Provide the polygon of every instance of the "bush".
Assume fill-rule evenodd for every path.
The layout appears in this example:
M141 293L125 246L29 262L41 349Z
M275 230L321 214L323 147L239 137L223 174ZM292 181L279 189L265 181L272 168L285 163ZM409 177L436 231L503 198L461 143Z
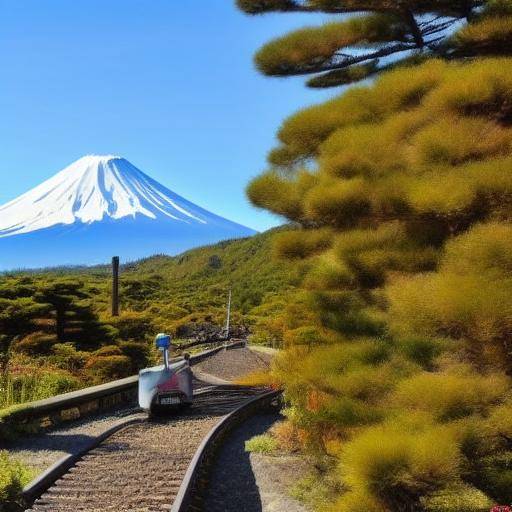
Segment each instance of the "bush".
M14 343L13 347L15 351L21 353L32 356L50 355L53 345L57 343L58 341L56 336L42 332L36 332L26 336L20 340Z
M65 369L71 372L76 372L82 369L86 364L88 359L91 355L90 353L83 351L78 351L72 343L60 343L53 345L52 350L54 355L49 358L49 361L56 366L60 368Z
M120 341L119 344L119 348L124 356L126 356L130 359L131 363L131 373L135 374L139 370L148 366L150 357L150 353L149 349L148 344L131 341Z
M152 335L154 328L151 316L145 313L131 311L122 313L120 316L108 318L108 322L118 331L119 338L125 340L132 340L141 342L147 339L147 337Z
M489 377L472 374L422 373L400 383L395 394L393 404L410 409L422 410L432 414L440 421L448 421L478 413L485 414L491 406L497 404L505 397L510 385L508 379L501 375L489 376Z
M64 371L34 369L25 369L25 372L15 373L8 373L5 378L3 385L5 392L0 395L0 407L43 399L78 389L83 386L80 379Z
M435 493L421 500L425 512L488 512L494 504L491 499L478 489L469 485L459 484Z
M432 369L435 358L441 354L446 345L443 341L438 339L418 338L411 337L401 340L399 347L407 358L428 370Z
M278 421L271 428L272 437L275 438L280 448L288 452L295 452L300 450L300 436L297 428L291 421Z
M328 512L387 512L390 510L381 504L377 499L370 494L361 490L345 492L332 508L328 508Z
M479 487L486 491L496 502L503 503L512 503L512 453L511 451L488 456L479 461L478 470L475 481Z
M19 510L18 506L21 504L21 492L23 488L32 478L32 472L25 467L19 462L9 457L7 451L0 451L0 510L4 511L15 510Z
M506 224L492 223L476 227L467 233L454 239L448 244L438 272L399 279L387 287L387 297L390 303L389 318L392 332L401 337L439 337L468 340L467 353L472 362L483 367L490 365L495 368L512 364L506 341L512 328L512 301L510 291L512 284L512 244L512 228Z
M299 328L286 331L284 337L284 342L285 346L298 345L304 345L309 346L317 344L322 341L322 335L320 329L314 326L304 326Z
M266 387L270 386L274 384L274 379L269 371L262 370L258 370L237 378L234 382L238 385L260 387Z
M121 348L116 345L106 345L93 352L93 355L97 357L119 356L123 355Z
M103 356L94 356L90 358L86 365L86 370L89 375L91 375L96 383L101 383L126 377L130 375L132 367L132 363L128 356L122 355L105 355Z
M494 441L502 448L507 448L512 439L512 402L509 398L509 400L495 408L492 411L486 419L486 426L495 437Z
M253 437L249 440L245 442L245 451L250 452L264 454L268 455L274 453L278 448L278 443L276 439L267 434L261 434Z
M405 510L419 503L421 497L446 487L449 482L457 480L459 475L460 454L455 440L447 429L433 428L418 432L408 432L392 426L371 427L348 443L343 450L341 469L344 480L353 492L369 495L383 507L392 510Z

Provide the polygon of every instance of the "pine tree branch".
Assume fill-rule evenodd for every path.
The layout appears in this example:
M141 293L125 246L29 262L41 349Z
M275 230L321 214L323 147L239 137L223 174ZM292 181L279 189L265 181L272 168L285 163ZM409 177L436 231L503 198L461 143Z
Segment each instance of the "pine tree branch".
M280 76L306 75L330 71L345 68L352 65L387 56L397 53L413 50L416 48L416 44L399 43L382 48L374 52L358 55L337 54L335 57L343 57L342 59L322 65L312 65L308 67L304 66L299 71L298 69L282 70Z
M413 13L410 9L403 9L401 12L406 22L410 28L415 43L418 48L423 48L425 44L422 33Z

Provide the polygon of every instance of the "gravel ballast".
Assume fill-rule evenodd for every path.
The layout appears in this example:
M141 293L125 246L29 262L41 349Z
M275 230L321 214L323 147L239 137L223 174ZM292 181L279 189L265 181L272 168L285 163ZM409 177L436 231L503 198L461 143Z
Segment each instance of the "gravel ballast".
M36 474L43 471L66 455L78 453L83 448L89 444L92 438L101 434L114 426L119 422L139 414L138 407L134 405L129 407L125 406L111 411L67 423L53 430L19 439L8 443L5 447L12 456L23 462L33 469ZM198 374L206 373L224 380L237 377L263 367L270 361L270 356L263 354L256 354L245 348L238 348L221 351L193 368L199 370ZM198 379L194 379L194 389L208 389L208 384Z
M289 491L301 476L307 473L306 465L300 457L283 455L271 456L245 452L245 442L255 436L266 432L271 425L283 418L278 414L260 414L247 420L231 433L218 452L212 467L202 512L308 512L305 506L290 496Z
M245 388L237 391L233 390L214 389L198 396L191 407L171 416L159 418L133 425L113 434L96 448L90 451L33 504L32 511L73 512L77 511L98 512L145 512L168 511L176 496L188 466L203 438L221 418L261 391L255 389Z
M235 380L252 372L269 368L272 357L270 354L255 352L245 347L242 348L223 350L194 366L194 369L198 369L200 372L208 374L227 380Z

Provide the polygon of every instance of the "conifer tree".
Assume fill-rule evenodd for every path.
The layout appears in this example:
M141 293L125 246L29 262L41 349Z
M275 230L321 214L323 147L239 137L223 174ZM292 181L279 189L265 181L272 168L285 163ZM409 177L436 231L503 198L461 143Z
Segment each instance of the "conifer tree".
M61 279L46 283L40 287L35 296L36 300L49 305L54 315L56 335L59 342L75 342L78 348L85 349L90 349L107 343L113 339L113 331L101 323L93 310L90 301L85 300L90 298L84 287L84 282Z
M325 103L304 109L286 120L279 131L279 146L269 154L270 169L251 182L247 193L254 204L287 218L296 227L275 237L275 248L279 256L307 260L304 288L308 291L310 313L302 323L290 323L284 337L287 348L274 365L273 376L284 386L290 429L306 450L339 460L328 480L338 481L331 512L461 511L478 512L512 500L511 488L512 418L512 300L511 228L512 222L512 113L511 2L499 1L468 4L462 25L422 52L423 58L380 74L373 84L353 88ZM322 72L336 51L333 43L321 56L312 42L335 40L328 28L293 34L262 49L256 60L266 74L297 74ZM334 9L341 1L253 1L238 2L249 12ZM439 4L414 4L413 16L435 24L464 7L456 1ZM335 85L342 84L355 65L346 59L330 74L319 78ZM376 6L344 3L344 12L374 10ZM259 62L266 51L278 65L273 69ZM359 41L373 41L365 34ZM390 44L382 38L379 47Z
M261 73L271 76L311 75L306 84L310 87L331 87L359 81L385 69L412 61L434 56L450 58L472 56L476 54L500 55L509 53L512 30L511 6L509 0L463 0L459 1L441 0L428 0L420 2L397 0L237 0L238 8L251 15L273 12L290 13L323 13L338 15L332 22L320 26L303 28L271 41L259 50L255 57L256 64ZM451 36L454 27L460 28L461 24L466 26L455 40ZM343 19L339 19L339 14L351 14Z
M46 315L49 309L47 305L38 303L29 297L9 298L3 298L0 294L0 371L4 368L8 361L9 357L9 353L13 340L19 338L36 330L36 320Z

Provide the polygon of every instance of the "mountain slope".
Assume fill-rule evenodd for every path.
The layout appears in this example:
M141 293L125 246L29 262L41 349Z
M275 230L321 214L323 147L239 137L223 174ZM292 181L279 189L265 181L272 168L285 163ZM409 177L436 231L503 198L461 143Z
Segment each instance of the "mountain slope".
M159 253L175 254L195 246L213 243L220 240L253 235L255 231L216 215L195 205L158 183L123 158L111 156L88 156L80 159L30 191L0 207L0 269L69 264L91 264L103 262L116 253L128 260Z

